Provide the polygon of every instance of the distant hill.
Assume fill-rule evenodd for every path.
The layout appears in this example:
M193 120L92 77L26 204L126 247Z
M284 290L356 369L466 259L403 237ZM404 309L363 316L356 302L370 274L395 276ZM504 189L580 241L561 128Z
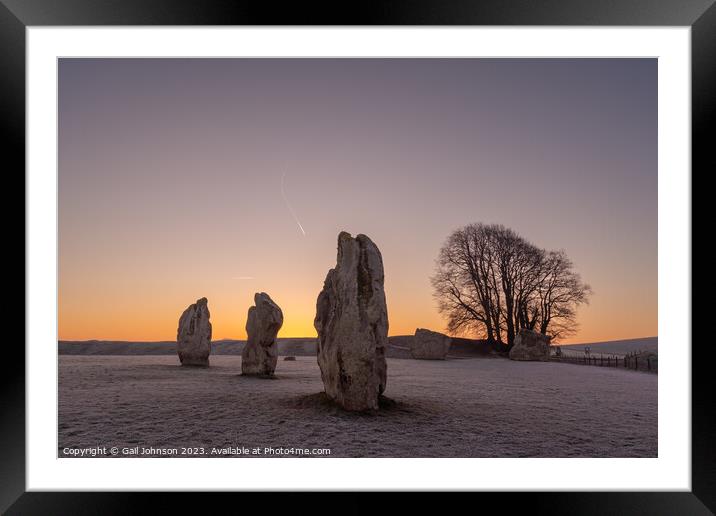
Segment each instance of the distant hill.
M58 351L60 355L176 355L176 341L142 342L89 340L91 341L58 341ZM585 346L591 346L591 353L623 355L635 351L658 351L658 337L603 342L562 345L563 351L582 353ZM448 355L454 358L462 358L494 356L492 346L486 341L454 337ZM278 338L279 356L314 356L316 352L316 338ZM410 358L410 345L413 335L390 336L387 353L388 358ZM245 344L244 340L223 339L212 342L212 355L240 355Z
M448 353L448 357L457 358L484 357L492 354L492 346L486 341L453 337L450 349ZM413 335L405 335L401 336L392 336L388 337L389 345L387 352L387 357L392 358L412 358L410 352L411 342L414 337Z
M564 345L560 346L563 351L569 351L582 352L586 346L590 346L590 353L595 354L595 353L621 355L637 351L652 351L658 353L658 337L648 337L644 338L610 341Z
M63 355L176 355L176 341L142 342L89 340L91 341L58 341L58 354ZM492 347L485 341L457 338L453 338L449 356L453 358L486 356L491 354ZM278 338L279 356L316 356L316 338ZM389 345L387 351L387 358L411 358L410 345L413 335L389 336ZM246 342L242 340L223 339L212 342L212 354L219 355L240 355Z
M59 341L58 346L59 355L173 355L177 354L175 341L136 342L132 341L105 341L92 340L88 341ZM303 356L316 354L315 338L290 338L286 339L278 339L279 355L296 355ZM212 354L221 355L240 355L246 342L242 340L221 339L212 342Z

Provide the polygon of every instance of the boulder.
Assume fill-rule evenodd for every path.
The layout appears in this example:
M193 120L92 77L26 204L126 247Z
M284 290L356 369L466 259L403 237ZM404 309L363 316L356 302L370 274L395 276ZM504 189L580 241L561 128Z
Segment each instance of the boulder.
M514 344L509 353L509 358L513 360L528 361L550 361L550 337L534 331L526 329L521 329L518 335L515 337Z
M356 411L378 409L378 398L385 391L387 379L387 367L385 356L387 346L388 320L384 286L384 273L381 253L375 244L366 236L361 234L354 238L346 232L341 232L338 237L337 266L328 272L321 292L318 297L314 326L318 332L317 347L317 358L326 395L347 410Z
M265 293L261 292L254 295L255 306L249 308L246 326L247 336L247 342L242 352L242 374L246 375L267 376L273 375L277 364L278 350L276 336L283 323L283 315L279 306Z
M417 328L410 348L412 357L416 359L437 360L445 360L451 344L451 338L441 333L425 329Z
M210 313L208 307L208 302L206 298L201 298L187 308L182 314L179 320L177 335L177 350L182 366L199 366L208 367L211 348L212 327L210 321Z

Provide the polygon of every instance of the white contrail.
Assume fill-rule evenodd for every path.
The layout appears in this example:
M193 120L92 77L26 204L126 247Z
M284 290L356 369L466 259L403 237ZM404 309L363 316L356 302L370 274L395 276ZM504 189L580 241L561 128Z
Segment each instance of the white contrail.
M238 277L234 277L231 279L238 280L252 280L255 278L251 276L236 276Z
M306 236L306 232L298 219L287 198L285 193L284 184L286 174L284 171L281 178L281 193L284 201L287 207L294 219L303 235Z

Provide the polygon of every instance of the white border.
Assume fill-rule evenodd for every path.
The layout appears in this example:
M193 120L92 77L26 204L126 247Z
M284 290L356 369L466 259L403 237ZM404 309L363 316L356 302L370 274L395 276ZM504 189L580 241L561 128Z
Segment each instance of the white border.
M27 291L27 490L131 490L336 489L583 490L690 490L691 417L690 366L690 28L679 28L339 28L27 28L27 192L28 268ZM57 459L56 283L57 216L56 135L56 61L59 56L388 56L659 57L659 337L660 341L659 410L659 457L655 459L337 459L141 459Z

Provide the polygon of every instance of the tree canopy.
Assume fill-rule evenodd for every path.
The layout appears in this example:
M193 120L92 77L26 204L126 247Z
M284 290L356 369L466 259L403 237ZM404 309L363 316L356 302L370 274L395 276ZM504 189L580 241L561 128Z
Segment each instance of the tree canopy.
M577 329L576 314L579 306L588 302L592 290L582 279L563 250L549 251L539 248L503 225L469 224L453 232L442 247L436 262L435 274L431 279L439 309L447 320L447 330L452 333L469 333L510 348L520 329L524 328L540 332L556 340L573 334Z

